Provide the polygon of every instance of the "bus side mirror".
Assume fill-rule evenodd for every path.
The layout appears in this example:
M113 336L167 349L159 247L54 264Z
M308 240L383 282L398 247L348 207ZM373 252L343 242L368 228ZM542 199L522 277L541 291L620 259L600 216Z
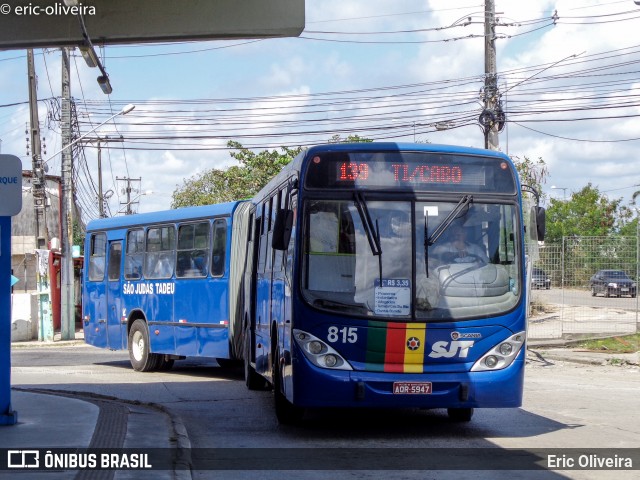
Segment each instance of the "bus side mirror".
M546 231L546 213L543 207L536 206L532 208L532 215L535 215L536 225L536 231L535 233L537 237L533 240L543 241L545 237ZM534 235L532 231L532 236Z
M291 236L293 223L293 211L288 209L281 209L277 213L273 229L272 248L276 250L287 250Z

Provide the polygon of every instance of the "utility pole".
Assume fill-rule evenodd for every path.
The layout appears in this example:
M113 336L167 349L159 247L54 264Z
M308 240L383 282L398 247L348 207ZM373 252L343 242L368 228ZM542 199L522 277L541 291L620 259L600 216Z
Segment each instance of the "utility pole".
M504 123L504 115L500 106L497 83L497 73L495 39L495 4L494 0L485 0L485 23L484 27L485 49L485 75L484 98L484 109L480 116L479 120L484 130L485 144L485 149L499 150L499 144L498 133Z
M101 143L120 142L120 143L124 141L124 138L121 136L116 138L112 138L108 137L100 137L97 139L98 153L98 198L99 206L100 218L106 218L107 216L105 210L105 197L103 192L102 177L102 164L101 151L102 153Z
M38 111L35 67L33 49L27 49L29 93L30 117L30 137L32 149L32 163L33 177L32 190L34 199L35 219L36 223L35 244L37 249L46 249L49 238L46 221L46 183L45 166L42 161L40 134Z
M134 213L131 207L132 203L137 203L136 199L140 196L134 198L132 202L131 197L131 192L140 193L140 186L136 189L132 188L131 183L137 181L139 186L141 182L141 178L136 179L132 179L127 177L122 178L116 177L116 180L126 182L126 187L121 191L126 194L126 202L119 202L126 207L125 214L130 215Z
M99 137L84 140L81 142L87 144L96 143L98 151L97 161L98 169L98 194L97 199L99 211L99 218L107 218L105 210L105 195L103 192L102 165L102 148L101 144L115 142L120 143L124 142L124 137L122 136L112 138L108 136L103 137L97 136Z
M73 214L74 210L72 177L73 165L72 148L65 148L62 152L61 177L62 188L61 209L61 245L62 249L61 256L61 336L62 340L75 339L75 313L74 290L74 268L72 254L73 232ZM62 143L63 147L71 144L71 114L69 49L65 47L62 51L62 100L61 107L62 119L61 123Z
M47 249L49 237L46 219L47 202L46 191L46 166L43 161L40 134L37 98L37 83L33 50L29 48L27 53L30 114L30 138L32 149L32 168L33 172L32 185L32 191L34 203L35 231L35 248L39 250ZM54 328L50 305L50 283L56 279L50 275L42 275L38 268L36 276L37 284L39 321L38 336L39 340L54 341ZM40 253L36 257L40 259Z

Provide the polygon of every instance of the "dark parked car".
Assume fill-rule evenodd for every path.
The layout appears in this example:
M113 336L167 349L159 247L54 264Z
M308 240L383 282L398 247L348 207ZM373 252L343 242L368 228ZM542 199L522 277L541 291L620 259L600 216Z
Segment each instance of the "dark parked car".
M545 271L537 267L533 267L532 270L531 280L531 284L532 288L536 289L540 289L542 288L547 289L551 289L551 280L549 276L545 272Z
M627 275L624 271L618 270L600 270L591 277L590 283L592 296L602 293L606 297L628 295L636 298L637 288L636 282Z

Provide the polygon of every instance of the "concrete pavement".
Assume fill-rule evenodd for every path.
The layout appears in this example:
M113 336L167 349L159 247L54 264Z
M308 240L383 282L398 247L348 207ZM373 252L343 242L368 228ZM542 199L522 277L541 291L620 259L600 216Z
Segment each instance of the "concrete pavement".
M103 479L182 479L191 478L188 456L182 454L192 448L186 430L180 419L159 405L143 404L89 393L13 386L11 392L11 404L18 416L18 422L14 425L0 427L0 449L22 450L27 449L42 449L40 463L45 450L70 449L65 451L88 449L122 449L127 452L146 452L149 448L156 458L162 457L162 470L84 470L59 468L52 471L36 471L14 470L23 479L39 479L43 478L70 479L96 478ZM85 343L80 331L74 340L46 343L34 341L13 343L12 348L35 348L54 345L63 348ZM8 465L9 459L0 458L0 466ZM0 470L0 479L4 474L13 472Z
M54 449L61 448L80 449L91 448L160 449L168 455L181 449L189 450L191 446L188 435L181 421L159 405L144 405L81 392L58 391L14 386L12 390L12 408L18 412L18 421L16 425L0 427L0 449ZM554 362L559 361L598 365L640 365L639 354L618 354L590 352L577 348L553 346L536 343L529 346L528 360ZM188 458L177 456L170 461L170 469L143 472L130 470L107 471L57 470L53 472L20 472L22 478L41 478L55 472L55 479L78 478L114 478L118 479L141 478L191 478ZM52 345L39 342L20 342L11 348L36 348L40 345ZM82 337L75 340L54 343L62 348L82 342ZM94 477L94 473L103 475Z

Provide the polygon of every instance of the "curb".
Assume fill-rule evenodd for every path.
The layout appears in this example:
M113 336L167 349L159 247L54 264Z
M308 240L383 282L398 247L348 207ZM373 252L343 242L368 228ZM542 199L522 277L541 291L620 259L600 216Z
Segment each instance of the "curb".
M99 406L101 413L104 408L104 404L126 405L141 408L147 408L163 414L169 417L171 427L169 443L175 443L175 447L177 454L173 462L173 470L172 475L174 479L183 480L188 480L192 479L192 464L190 451L191 445L187 430L180 417L174 414L164 406L148 402L131 401L122 399L115 397L88 392L46 389L36 388L28 388L12 386L12 390L28 393L42 394L67 397L85 401Z
M581 352L571 351L566 353L549 351L544 348L538 348L534 349L530 348L527 350L540 358L546 360L552 360L585 365L589 365L604 366L608 365L619 366L640 366L640 360L637 354L619 354L592 352Z

